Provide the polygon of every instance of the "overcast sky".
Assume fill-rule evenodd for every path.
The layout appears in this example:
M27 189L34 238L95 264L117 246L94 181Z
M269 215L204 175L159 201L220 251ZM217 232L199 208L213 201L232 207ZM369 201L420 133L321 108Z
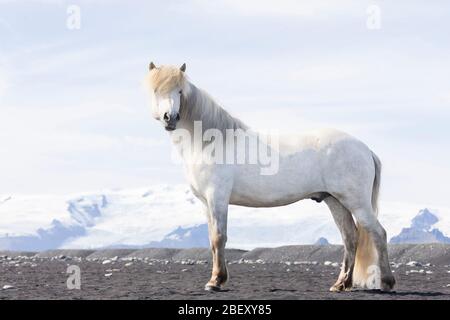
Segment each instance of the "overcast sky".
M157 183L184 183L180 167L171 163L169 140L161 125L151 118L147 96L141 85L150 62L180 65L186 61L188 75L193 83L205 89L233 114L254 127L299 131L320 127L335 127L359 137L379 155L384 165L382 197L386 200L427 203L450 206L449 188L450 176L450 1L245 1L234 0L204 1L10 1L0 0L0 193L59 193L92 191L108 188L140 187ZM81 11L80 30L67 28L68 5L77 4ZM374 8L369 5L377 5L380 10L380 29L374 29L368 18Z

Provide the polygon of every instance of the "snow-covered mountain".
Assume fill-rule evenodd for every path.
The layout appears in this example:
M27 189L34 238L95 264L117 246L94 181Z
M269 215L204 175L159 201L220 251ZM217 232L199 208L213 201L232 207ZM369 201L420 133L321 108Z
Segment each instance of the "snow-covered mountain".
M183 247L208 246L206 220L200 204L185 185L166 186L156 185L147 188L124 190L109 190L104 192L63 196L51 195L0 195L0 249L23 250L41 250L57 248L146 247L151 246ZM229 213L228 247L247 249L258 247L270 247L294 244L313 244L321 237L325 238L331 243L341 243L340 236L326 205L307 200L292 205L274 208L261 209L230 206ZM385 203L381 202L380 219L390 236L399 234L405 226L409 226L415 214L427 204ZM446 234L450 234L450 209L446 208L431 209L437 220L432 226Z
M325 245L329 245L330 244L326 238L322 237L321 237L313 244L321 246Z
M169 248L194 248L209 247L208 228L207 224L201 224L196 226L185 228L179 227L165 236L161 241L152 241L146 246L150 247Z
M433 226L439 221L438 217L427 209L423 209L413 218L411 222L411 226L407 228L403 228L400 234L391 238L390 243L398 244L399 243L450 243L450 237L446 237L438 228L433 228Z

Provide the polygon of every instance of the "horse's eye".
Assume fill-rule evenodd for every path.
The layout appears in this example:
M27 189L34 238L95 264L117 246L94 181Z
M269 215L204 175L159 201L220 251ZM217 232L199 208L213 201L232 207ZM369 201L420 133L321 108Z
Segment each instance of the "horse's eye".
M182 94L182 90L180 90L179 92L180 96Z

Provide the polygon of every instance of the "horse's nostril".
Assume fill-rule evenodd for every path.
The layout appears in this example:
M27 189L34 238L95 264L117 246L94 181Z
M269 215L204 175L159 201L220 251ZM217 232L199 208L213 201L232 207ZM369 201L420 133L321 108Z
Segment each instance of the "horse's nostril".
M168 112L164 113L163 118L164 120L169 121L170 119L170 117L168 113L166 113Z
M179 121L180 120L180 116L178 112L176 116L176 121Z

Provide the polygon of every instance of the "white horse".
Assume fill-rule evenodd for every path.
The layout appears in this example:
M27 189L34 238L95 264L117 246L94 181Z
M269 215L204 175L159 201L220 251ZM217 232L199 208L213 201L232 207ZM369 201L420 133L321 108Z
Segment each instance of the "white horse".
M202 134L213 128L222 132L249 129L244 123L233 117L216 103L209 95L189 82L185 74L186 64L180 68L169 66L157 66L150 62L148 81L152 102L152 114L170 134L184 161L187 178L194 194L204 205L208 220L209 234L213 260L212 276L205 286L206 290L220 290L229 277L224 254L227 237L227 216L229 204L253 207L271 207L287 205L303 199L311 199L326 202L342 236L345 250L340 275L330 291L350 290L353 285L374 288L373 284L385 292L391 290L395 283L388 261L386 232L377 219L377 203L379 190L381 163L377 156L362 142L342 132L328 129L305 134L279 137L279 144L270 151L279 157L278 171L273 174L261 174L261 164L214 163L211 159L211 145L217 150L226 146L216 138L201 142L201 148L187 148L179 142L178 130L195 134L195 121L201 121ZM225 140L236 139L232 136L224 136Z

